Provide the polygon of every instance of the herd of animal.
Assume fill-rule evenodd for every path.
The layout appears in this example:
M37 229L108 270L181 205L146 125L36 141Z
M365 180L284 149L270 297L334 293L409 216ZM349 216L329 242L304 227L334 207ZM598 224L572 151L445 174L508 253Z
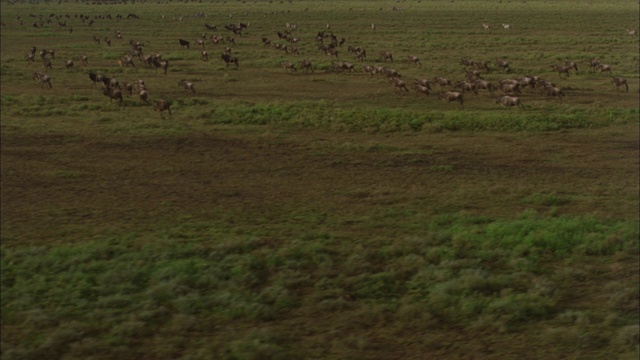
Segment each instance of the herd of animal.
M419 94L430 95L435 86L440 90L438 97L448 103L458 103L463 109L467 92L478 95L479 91L485 91L496 99L495 103L507 107L518 107L525 109L521 96L525 88L555 98L562 102L565 95L561 88L554 83L539 76L527 75L502 79L497 83L488 82L483 76L494 71L510 75L512 71L508 60L498 59L492 62L477 61L466 58L460 59L460 63L465 69L464 80L454 81L444 76L407 80L396 70L387 66L394 63L394 54L388 51L379 51L374 60L379 64L373 65L364 63L368 60L366 49L356 45L346 45L346 39L337 37L333 32L321 31L316 34L314 46L320 54L328 56L331 61L330 67L323 66L325 72L333 72L337 74L361 73L367 76L384 79L398 91L408 93L411 89ZM103 95L122 106L124 94L131 97L135 89L141 104L149 104L149 94L144 81L140 79L130 82L121 82L114 78L91 71L87 74L94 87L100 83ZM241 36L250 24L241 23L224 25L225 30L231 32L230 36L201 33L195 41L202 60L209 61L209 54L204 48L208 45L224 45L220 58L227 65L240 69L239 59L232 55L232 46L236 44L234 36ZM116 62L119 67L136 67L136 62L150 68L168 73L169 63L160 53L144 54L144 42L128 40L129 47ZM281 42L272 41L267 35L261 38L263 47L290 55L301 56L297 45L300 39L293 34L298 25L287 23L285 31L273 31ZM52 60L57 53L52 49L41 49L39 53L45 72L33 72L33 78L44 88L53 88L52 78L46 71L53 70ZM610 65L601 63L593 57L588 63L591 72L608 73L617 90L622 87L629 92L628 80L624 77L614 76ZM317 68L306 58L299 61L281 61L281 66L288 73L297 73L299 68L303 74L313 74ZM572 71L577 73L579 64L568 59L565 63L550 65L551 70L561 76L569 77ZM177 84L185 94L197 94L193 82L182 79ZM421 68L422 63L417 55L407 54L403 66ZM153 108L162 114L166 110L171 116L170 101L156 100ZM111 37L94 35L91 40L99 46L101 42L111 48ZM178 38L176 50L191 51L191 41ZM36 47L32 47L25 55L27 61L36 62ZM122 32L117 29L112 36L118 41L125 41ZM88 57L83 55L77 58L84 67L89 65ZM62 65L67 69L74 68L74 60L68 59ZM205 22L204 26L207 31L217 31L217 26ZM501 24L505 31L510 30L510 24ZM490 27L484 22L483 27L487 32ZM627 29L628 35L635 35L634 31ZM346 61L345 54L354 60ZM372 31L376 31L376 26L371 24Z

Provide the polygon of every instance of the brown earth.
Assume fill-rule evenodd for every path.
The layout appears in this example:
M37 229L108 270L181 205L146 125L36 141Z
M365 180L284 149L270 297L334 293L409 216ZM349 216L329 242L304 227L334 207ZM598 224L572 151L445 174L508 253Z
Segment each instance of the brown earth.
M554 194L563 201L556 205L559 214L589 214L603 218L634 219L638 217L638 129L635 125L592 130L580 130L535 134L463 134L375 135L295 131L281 132L266 128L245 129L219 128L211 132L173 137L128 137L67 134L28 133L6 128L2 132L2 225L4 245L17 245L80 241L107 234L138 233L178 224L182 221L212 221L226 227L238 226L249 232L256 231L272 235L288 231L286 223L311 221L302 214L315 214L311 225L326 224L337 232L380 235L408 231L391 223L373 229L362 225L366 220L394 209L420 214L425 218L439 214L460 212L497 217L514 217L528 207L548 212L549 205L532 203L531 194Z

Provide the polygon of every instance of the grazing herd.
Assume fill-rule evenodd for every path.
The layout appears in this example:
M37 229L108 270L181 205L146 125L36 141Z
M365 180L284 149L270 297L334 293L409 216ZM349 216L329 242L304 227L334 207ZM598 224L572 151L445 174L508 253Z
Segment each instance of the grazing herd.
M538 90L540 94L562 102L565 95L561 88L539 76L528 75L503 79L495 84L482 77L494 71L505 74L512 74L512 68L506 59L496 59L492 63L462 58L459 63L465 68L464 80L454 81L444 75L426 79L415 79L408 84L398 70L386 66L400 65L405 68L422 69L422 63L417 55L410 54L394 59L394 54L388 50L379 51L375 61L383 65L367 65L367 51L359 45L347 45L345 53L359 63L361 72L371 77L382 77L400 93L414 92L428 97L432 92L432 85L441 89L437 97L447 103L457 103L464 109L465 94L479 95L479 91L486 91L500 106L525 108L520 98L525 89ZM141 104L149 105L149 94L143 80L139 79L133 83L125 82L121 85L119 81L90 70L88 74L93 86L102 84L102 94L122 107L125 96L131 97L136 90ZM315 38L318 50L332 61L325 71L340 74L355 74L357 67L353 62L345 61L341 48L347 43L346 38L337 36L328 30L332 27L327 23L327 30L318 32ZM167 76L170 62L157 53L143 54L144 42L129 40L130 48L117 61L118 66L136 68L136 61L148 68L153 68L157 74L159 68ZM226 67L231 65L240 70L238 57L232 56L231 45L236 45L235 37L201 34L195 41L202 61L209 61L209 55L205 48L206 44L227 44L220 56ZM261 37L263 48L269 48L288 54L301 55L296 45L302 40L293 33L297 28L297 24L287 23L286 30L274 32L282 42L274 43L266 36ZM617 92L622 86L628 93L629 87L626 77L614 76L610 65L601 63L595 57L588 62L590 73L606 73L612 77L611 84L615 85ZM306 58L298 62L284 60L279 63L287 74L315 74L314 65ZM572 73L578 73L578 63L568 60L563 63L548 66L562 78L569 78ZM55 49L41 49L39 53L45 71L54 69L51 61L56 55ZM52 89L52 77L45 72L33 72L33 78L44 88ZM248 23L224 24L223 28L238 36L248 29ZM185 95L195 95L196 91L193 82L181 78L177 83ZM165 110L171 115L170 101L156 100L153 107L162 117ZM93 34L92 41L97 45L105 44L109 48L113 44L109 36L100 36ZM177 39L180 51L190 51L192 42L184 39ZM36 46L26 52L25 58L29 62L34 62L36 57ZM82 66L89 66L89 58L83 55L77 59ZM73 69L75 64L71 58L63 63L67 70ZM117 29L113 35L117 41L123 41L123 33ZM210 31L217 31L218 26L207 23L203 26ZM511 30L511 25L506 23L501 25L505 31ZM483 22L482 26L485 31L491 30L489 24ZM635 35L635 30L627 29L628 35ZM376 26L371 23L371 29L376 31ZM398 58L407 61L395 63Z

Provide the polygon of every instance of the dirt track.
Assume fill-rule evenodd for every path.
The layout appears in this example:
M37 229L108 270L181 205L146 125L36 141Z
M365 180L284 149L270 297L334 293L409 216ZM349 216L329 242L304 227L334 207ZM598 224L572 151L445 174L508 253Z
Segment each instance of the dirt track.
M463 134L379 135L291 132L280 134L259 129L240 132L221 129L212 133L171 138L85 137L74 135L31 134L2 130L2 224L4 245L85 240L93 236L155 230L164 223L169 227L186 219L208 221L231 227L237 222L248 231L277 231L286 222L311 221L300 213L314 213L314 223L328 223L338 231L368 231L357 226L362 218L391 208L420 212L428 216L444 212L466 212L491 216L515 216L526 208L549 209L526 201L532 193L555 194L566 201L557 208L559 213L581 214L587 213L602 217L637 218L638 176L638 134L634 125L622 128L580 130L542 134ZM378 232L403 230L390 228Z

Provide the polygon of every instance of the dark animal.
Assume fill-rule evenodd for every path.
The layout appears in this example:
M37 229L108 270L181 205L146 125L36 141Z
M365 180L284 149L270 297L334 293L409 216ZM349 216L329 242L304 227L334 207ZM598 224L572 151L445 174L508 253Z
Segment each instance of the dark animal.
M190 43L189 41L181 39L179 39L179 43L182 49L189 49Z
M119 105L121 105L123 101L123 97L121 91L110 87L107 87L103 89L103 93L104 95L109 97L111 103L113 99L117 99Z
M165 100L159 100L155 102L154 110L159 112L161 116L162 119L163 115L163 112L166 111L168 112L170 116L172 115L170 107L170 102Z
M230 64L235 64L238 69L239 67L239 63L237 58L235 57L230 56L229 54L223 53L221 56L222 60L225 61L227 67Z

